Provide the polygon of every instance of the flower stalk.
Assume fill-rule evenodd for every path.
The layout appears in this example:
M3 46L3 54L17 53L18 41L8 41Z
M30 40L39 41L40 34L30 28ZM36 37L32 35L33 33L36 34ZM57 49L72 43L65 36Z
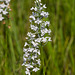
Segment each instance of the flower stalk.
M51 41L51 37L50 36L51 30L49 28L50 23L48 20L47 22L45 18L47 18L49 14L48 12L44 12L44 9L48 8L47 7L41 3L41 0L36 0L35 2L34 0L35 6L36 7L31 7L33 8L29 9L33 11L31 16L29 18L31 19L29 20L31 24L30 25L31 32L28 32L27 35L29 37L26 37L27 41L27 43L26 41L23 49L23 50L25 54L23 56L24 63L22 65L26 67L26 69L25 73L28 75L30 75L32 71L37 72L39 70L40 70L41 61L40 60L40 56L42 58L43 66L44 68L44 59L42 55L43 55L43 46L49 41ZM45 72L43 68L43 73L44 74L45 74L44 71ZM39 55L42 54L41 56Z

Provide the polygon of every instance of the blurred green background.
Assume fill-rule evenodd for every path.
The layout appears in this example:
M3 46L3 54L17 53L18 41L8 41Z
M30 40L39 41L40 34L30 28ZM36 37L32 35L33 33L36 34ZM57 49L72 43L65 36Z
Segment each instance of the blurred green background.
M49 15L48 19L51 23L50 27L52 31L51 34L52 42L49 42L43 49L43 53L44 65L45 66L41 67L41 70L35 73L33 71L32 75L65 75L75 75L75 23L74 25L75 20L75 16L74 9L75 1L73 0L42 0L43 5L44 4L46 4L47 8L46 11L48 11L50 15ZM31 14L30 8L33 6L34 6L34 0L11 0L10 6L12 10L10 11L8 19L6 16L6 19L2 22L0 22L0 75L25 75L25 67L23 67L21 66L23 62L23 47L26 40L25 39L27 33L30 29L29 28L30 23L29 22L29 17Z

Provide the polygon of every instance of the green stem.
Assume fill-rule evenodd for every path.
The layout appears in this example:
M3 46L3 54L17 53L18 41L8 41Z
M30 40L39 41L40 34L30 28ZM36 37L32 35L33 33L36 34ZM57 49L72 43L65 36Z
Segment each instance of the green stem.
M43 70L43 75L45 75L45 70L44 59L44 54L42 44L41 47L41 59L42 59L41 63Z
M32 75L32 71L31 74Z

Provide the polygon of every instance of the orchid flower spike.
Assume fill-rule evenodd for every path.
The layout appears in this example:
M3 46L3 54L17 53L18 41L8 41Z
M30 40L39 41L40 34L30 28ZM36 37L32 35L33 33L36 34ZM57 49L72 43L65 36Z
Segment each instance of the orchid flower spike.
M40 60L40 47L45 45L48 41L51 41L51 37L50 36L51 30L49 29L50 23L48 20L47 22L45 18L47 18L49 14L49 13L44 11L44 9L46 9L47 8L45 4L43 5L41 2L41 0L36 0L35 2L34 0L35 6L36 7L31 7L33 8L29 9L33 11L31 16L29 18L31 19L29 20L31 24L30 25L31 32L28 32L27 34L27 38L26 36L27 43L26 41L23 49L24 54L23 57L24 62L23 62L22 66L25 66L26 68L26 72L25 70L26 75L30 75L32 71L33 73L33 71L36 72L39 70L40 70L41 61Z
M3 15L7 15L9 10L10 10L10 8L9 4L10 0L0 0L0 20L1 22L4 18Z

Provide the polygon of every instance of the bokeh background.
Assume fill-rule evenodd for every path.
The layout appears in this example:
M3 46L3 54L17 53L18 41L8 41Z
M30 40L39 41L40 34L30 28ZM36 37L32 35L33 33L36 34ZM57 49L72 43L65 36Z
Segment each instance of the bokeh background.
M48 11L50 15L49 15L48 19L51 23L50 27L52 31L51 34L52 42L49 42L43 49L44 66L39 69L41 70L35 73L33 71L32 75L75 75L75 23L74 25L75 19L75 14L74 9L75 1L73 0L42 0L43 5L44 4L46 4L47 8L46 11ZM25 75L25 67L21 66L23 62L23 47L26 40L25 39L27 33L30 29L29 28L30 23L29 22L29 17L31 14L30 8L33 6L34 6L34 0L11 0L10 6L12 10L10 11L9 15L7 15L6 19L1 22L0 23L0 75ZM44 74L43 72L44 69Z

